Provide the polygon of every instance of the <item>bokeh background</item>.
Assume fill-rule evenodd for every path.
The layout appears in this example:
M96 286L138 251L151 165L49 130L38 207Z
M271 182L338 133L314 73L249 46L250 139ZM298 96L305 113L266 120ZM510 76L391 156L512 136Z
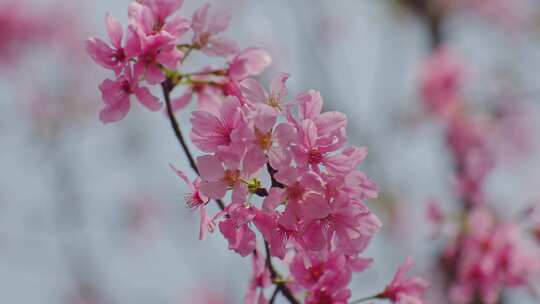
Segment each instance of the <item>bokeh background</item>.
M240 303L250 274L250 262L227 250L227 244L218 233L198 242L198 216L183 206L184 184L169 170L168 163L187 168L187 163L164 116L135 106L123 123L104 125L97 120L101 101L97 85L109 74L88 59L82 42L90 35L105 37L104 15L108 12L126 25L128 0L57 1L41 0L0 0L0 289L0 303L122 304L169 303L223 304ZM422 20L394 0L277 0L271 1L225 0L211 2L215 7L230 13L233 21L227 33L243 46L263 46L271 52L274 65L262 75L263 84L280 71L290 72L290 95L312 88L321 90L327 109L343 111L349 116L349 135L354 144L370 147L370 153L362 168L380 184L381 197L367 203L385 223L366 254L376 259L373 268L353 278L353 298L376 292L389 281L397 265L409 254L417 260L416 272L429 276L435 272L434 258L441 244L432 238L432 229L425 217L426 203L435 198L450 209L456 202L452 186L452 166L440 123L425 114L418 93L419 70L429 51L429 34ZM495 123L493 144L499 161L488 181L487 198L505 215L512 216L524 206L540 199L540 14L540 2L522 0L459 0L466 3L451 14L443 29L446 43L460 58L467 69L465 98L477 111L489 114L501 109L513 109ZM505 294L508 303L534 303L519 290ZM203 1L186 0L180 13L188 18ZM189 132L189 109L179 114L182 130ZM432 303L440 303L436 291L432 291ZM195 55L190 64L201 63Z

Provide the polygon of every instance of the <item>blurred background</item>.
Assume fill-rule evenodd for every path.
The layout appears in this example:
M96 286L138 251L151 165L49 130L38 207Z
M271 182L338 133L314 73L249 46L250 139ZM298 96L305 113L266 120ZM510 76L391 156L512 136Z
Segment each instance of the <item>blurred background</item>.
M165 116L134 107L123 123L104 125L97 118L102 102L97 86L109 74L92 62L85 52L83 42L89 36L106 37L104 19L107 12L126 25L128 0L59 1L49 0L0 0L0 169L0 303L120 304L171 303L221 304L241 303L250 272L250 262L227 250L227 243L218 233L198 242L198 216L184 207L183 198L186 189L167 165L188 168ZM280 71L291 72L289 97L311 88L321 91L327 109L343 111L349 118L348 134L355 145L368 146L370 153L362 168L381 185L380 198L367 202L385 224L365 255L376 258L373 268L353 278L353 299L378 291L390 280L397 265L409 254L417 260L416 272L429 275L435 270L435 256L442 243L432 238L433 229L425 217L426 203L435 198L449 210L456 202L452 184L452 160L445 146L442 125L425 113L418 90L420 69L429 53L433 38L421 17L402 0L281 0L267 1L230 0L209 2L233 16L227 35L237 40L242 47L259 46L267 48L273 56L273 66L261 76L264 84ZM486 191L489 201L508 217L535 201L540 201L540 32L540 3L535 0L454 0L441 31L446 45L457 54L467 70L463 99L480 114L495 117L490 134L498 162L489 178ZM538 303L525 296L525 291L517 290L506 294L507 303ZM188 18L203 1L187 0L179 13ZM189 110L178 114L184 133L189 131ZM431 303L440 303L434 289ZM202 63L195 55L188 64Z

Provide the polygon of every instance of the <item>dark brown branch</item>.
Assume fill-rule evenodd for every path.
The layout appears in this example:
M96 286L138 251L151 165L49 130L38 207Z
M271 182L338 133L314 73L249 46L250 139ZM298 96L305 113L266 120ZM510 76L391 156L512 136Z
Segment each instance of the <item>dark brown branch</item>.
M168 79L161 84L166 106L166 111L175 135L187 157L190 165L193 170L199 175L199 172L195 161L183 136L177 120L172 109L170 98L170 92L172 91L173 85L169 79Z
M280 288L278 284L274 290L269 301L269 304L273 304L275 301L280 291Z
M286 299L293 304L300 304L300 301L296 299L292 292L286 284L282 279L281 275L277 272L272 263L270 250L267 242L265 240L266 261L266 265L270 272L271 277L272 281L276 284L276 288L275 292L277 297L277 293L281 292Z

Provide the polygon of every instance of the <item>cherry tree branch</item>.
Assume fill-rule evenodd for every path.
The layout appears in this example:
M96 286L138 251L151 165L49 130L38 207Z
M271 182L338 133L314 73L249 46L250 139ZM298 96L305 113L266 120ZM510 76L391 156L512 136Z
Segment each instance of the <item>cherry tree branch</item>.
M272 263L270 251L268 243L265 240L266 261L266 265L270 272L271 278L273 283L276 284L276 288L275 292L277 297L277 293L281 292L286 299L293 304L300 304L301 302L297 300L290 289L286 284L282 277L275 268ZM271 296L275 299L275 295Z

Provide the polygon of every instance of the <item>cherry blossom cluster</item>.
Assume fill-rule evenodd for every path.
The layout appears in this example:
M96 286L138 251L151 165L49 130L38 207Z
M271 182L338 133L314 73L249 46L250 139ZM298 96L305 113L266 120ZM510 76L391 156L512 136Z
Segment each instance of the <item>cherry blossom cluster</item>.
M488 143L490 130L488 122L475 116L465 104L461 95L464 72L463 66L447 48L441 47L426 61L422 75L421 92L426 109L444 123L447 145L454 160L456 191L462 204L457 223L447 221L453 216L447 216L435 205L430 205L429 216L434 223L452 226L450 240L444 249L440 258L444 269L448 275L450 289L449 296L452 303L476 303L474 299L479 299L482 303L493 304L498 303L503 289L511 287L529 287L532 279L540 274L540 249L532 243L528 232L529 228L523 222L523 218L516 220L504 219L495 213L484 194L486 180L495 165L495 158Z
M323 100L319 92L312 89L289 98L286 83L290 75L282 73L273 79L268 90L254 78L268 67L271 61L270 55L261 48L239 49L236 43L221 34L228 27L229 17L220 13L212 13L208 4L196 10L190 21L174 14L182 5L183 0L145 0L131 3L128 10L129 24L125 30L112 16L105 17L110 44L94 37L86 41L87 50L95 62L115 73L115 79L106 79L100 86L104 103L99 119L105 123L119 121L129 113L132 98L136 98L149 111L159 111L164 106L151 90L152 86L161 85L165 101L165 111L197 177L191 180L183 170L171 168L192 189L186 197L187 208L200 211L200 239L208 232L219 231L228 242L228 248L243 257L252 256L253 274L245 298L246 303L273 303L279 292L292 303L300 303L299 297L306 303L348 303L352 293L348 287L353 273L362 271L371 265L372 260L361 256L382 223L363 202L374 197L379 193L377 184L357 168L367 156L367 149L348 145L346 130L348 118L341 112L323 112ZM407 278L404 273L412 267L412 260L407 260L390 284L381 292L363 300L388 299L395 303L421 303L427 283L418 277ZM189 137L194 146L204 154L195 158L191 154L173 112L182 109L196 96L198 108L190 114L192 127ZM193 73L182 72L182 64L191 52L224 58L225 64L221 68L205 67ZM289 265L289 275L281 275L273 265L273 257ZM210 217L207 212L207 205L214 200L222 210ZM186 89L176 96L174 90L180 86ZM271 297L266 289L276 286Z

